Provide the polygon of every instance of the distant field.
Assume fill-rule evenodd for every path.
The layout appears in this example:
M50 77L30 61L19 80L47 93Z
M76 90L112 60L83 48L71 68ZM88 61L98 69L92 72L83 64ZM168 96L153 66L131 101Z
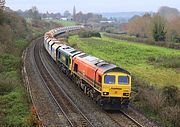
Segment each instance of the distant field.
M58 20L53 20L54 22L62 24L64 26L72 26L76 24L75 22L71 21Z
M106 37L98 38L87 38L81 39L77 36L71 36L69 39L69 43L87 53L113 63L121 67L125 68L133 74L133 75L142 79L149 82L150 84L159 86L168 85L175 85L179 87L180 89L180 50L169 49L160 47L130 42L124 41L120 41L116 39Z

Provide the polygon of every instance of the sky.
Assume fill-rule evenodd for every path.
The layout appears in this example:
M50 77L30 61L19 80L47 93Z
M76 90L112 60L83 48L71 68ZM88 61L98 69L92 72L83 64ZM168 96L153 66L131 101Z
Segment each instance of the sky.
M136 11L151 12L149 11L157 12L158 8L161 6L167 6L171 7L176 8L179 10L180 10L180 0L6 0L6 6L10 7L11 9L16 10L20 9L23 10L27 10L31 8L32 6L36 6L40 12L58 12L62 13L66 10L69 10L72 14L73 7L75 4L76 10L77 12L81 11L86 13L89 12L101 13L104 12L123 12Z

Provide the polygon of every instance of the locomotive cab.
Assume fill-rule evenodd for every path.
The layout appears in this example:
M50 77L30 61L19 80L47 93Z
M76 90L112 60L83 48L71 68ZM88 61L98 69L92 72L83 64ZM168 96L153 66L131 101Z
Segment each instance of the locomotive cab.
M126 74L127 73L117 72L111 72L104 74L102 77L102 89L101 96L108 97L115 97L128 98L130 97L131 87L131 79L130 75Z
M99 69L98 74L101 74L102 78L101 82L102 87L101 92L101 97L100 104L102 105L103 109L108 110L120 110L122 106L123 107L128 107L129 103L129 101L131 90L131 77L129 72L121 68L111 64L107 64L109 65L101 66L101 69Z

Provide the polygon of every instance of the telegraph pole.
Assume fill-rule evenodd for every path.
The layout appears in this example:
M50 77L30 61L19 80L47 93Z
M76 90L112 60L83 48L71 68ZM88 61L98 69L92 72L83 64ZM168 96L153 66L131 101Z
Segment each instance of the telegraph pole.
M5 0L0 0L0 9L3 10L4 10L5 6L5 2L6 4Z

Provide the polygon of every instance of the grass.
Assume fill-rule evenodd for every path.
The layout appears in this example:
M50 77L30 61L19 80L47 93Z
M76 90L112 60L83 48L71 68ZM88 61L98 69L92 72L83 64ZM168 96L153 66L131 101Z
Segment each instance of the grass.
M161 57L166 57L171 58L172 56L175 60L180 58L180 51L178 50L171 49L154 46L137 43L130 42L124 41L120 41L116 39L111 38L102 36L102 38L88 38L82 39L77 36L71 36L69 39L69 43L72 45L77 47L87 53L105 60L127 69L133 75L148 82L153 85L159 86L170 85L175 85L179 87L180 89L180 74L177 70L180 68L168 68L160 64L156 65L149 61L149 58L152 58L157 59Z
M23 86L22 78L21 73L21 56L23 49L27 46L28 42L24 39L21 39L23 38L15 40L14 48L10 49L9 53L4 53L0 55L0 120L1 118L0 125L3 127L22 126L30 126L30 124L27 124L26 120L30 114L29 109L29 105L27 99L26 91Z
M64 26L72 26L76 25L76 23L72 21L68 21L60 20L49 20L54 22L60 24Z

